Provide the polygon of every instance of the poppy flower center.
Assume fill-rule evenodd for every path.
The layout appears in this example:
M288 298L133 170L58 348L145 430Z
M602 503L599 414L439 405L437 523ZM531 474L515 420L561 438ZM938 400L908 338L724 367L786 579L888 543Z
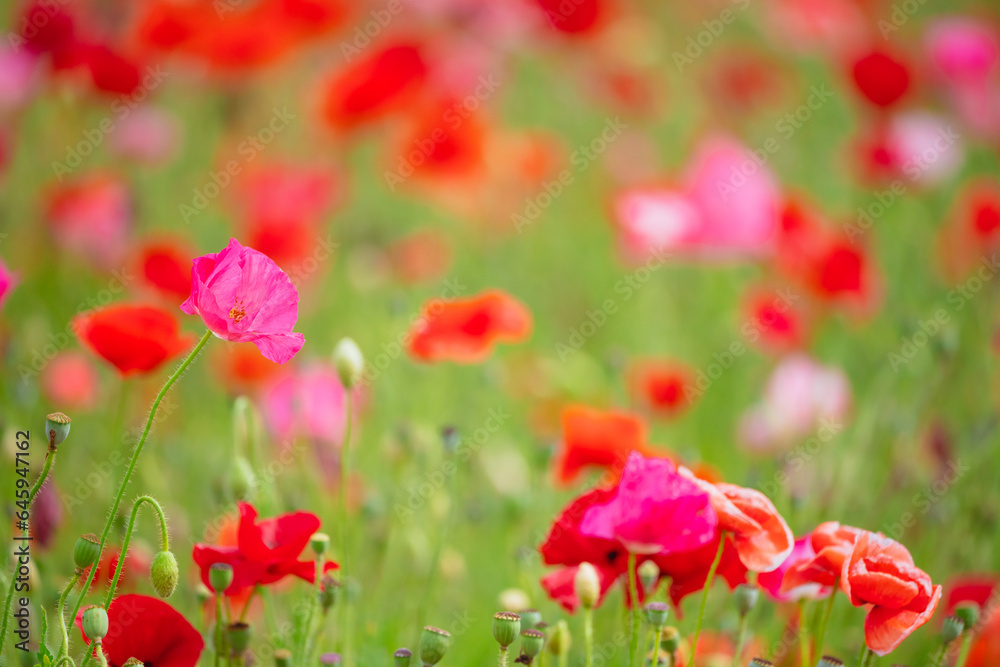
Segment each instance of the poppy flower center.
M246 315L242 299L237 299L228 314L229 318L233 319L235 323L239 323Z

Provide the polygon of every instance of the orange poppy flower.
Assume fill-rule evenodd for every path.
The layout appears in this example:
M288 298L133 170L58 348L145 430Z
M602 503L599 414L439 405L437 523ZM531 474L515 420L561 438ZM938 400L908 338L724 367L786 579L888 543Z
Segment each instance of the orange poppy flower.
M415 359L426 362L451 361L458 363L479 363L489 357L496 342L517 343L527 339L532 329L531 314L524 305L503 291L491 290L467 299L432 299L425 304L421 315L415 322L409 333L410 341L408 348L409 354Z
M633 400L643 405L660 416L673 417L685 411L693 403L686 390L686 388L694 385L694 378L689 368L675 361L659 359L649 359L636 362L629 371L629 381Z
M640 417L626 412L602 411L582 405L570 405L562 412L562 426L563 434L560 450L555 457L554 470L557 483L565 486L574 483L585 468L596 467L610 469L615 467L622 468L631 451L636 451L647 457L662 457L662 453L654 451L647 443L647 426Z
M89 349L115 367L124 376L153 371L166 361L189 348L193 342L193 336L180 333L178 321L171 313L158 307L127 304L116 304L100 310L81 314L74 318L73 325L78 338Z
M830 586L836 583L842 573L843 564L850 554L857 537L862 531L857 528L842 525L837 522L824 522L815 528L811 535L811 544L816 556L793 564L786 573L782 582L781 592L785 593L801 586L813 583Z
M794 546L794 535L769 498L759 491L723 482L713 484L698 478L688 469L681 467L680 472L695 481L697 485L709 494L712 506L718 517L720 531L730 532L741 562L752 572L769 572L778 568L790 554Z
M864 531L858 537L849 557L844 563L841 579L841 587L854 606L871 605L865 620L865 638L867 647L880 657L890 653L907 637L931 618L942 595L942 587L933 585L929 575L915 566L907 549L897 542L880 534Z

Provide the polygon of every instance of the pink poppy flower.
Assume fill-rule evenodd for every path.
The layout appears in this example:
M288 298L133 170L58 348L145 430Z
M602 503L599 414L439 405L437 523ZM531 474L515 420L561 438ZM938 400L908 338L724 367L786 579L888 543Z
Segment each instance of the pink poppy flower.
M759 574L757 581L759 586L773 599L778 602L794 602L806 599L812 600L825 598L833 592L832 586L825 586L814 582L804 583L787 591L781 591L784 574L795 564L812 560L816 555L811 543L811 534L796 539L793 549L778 568L770 572Z
M933 21L928 28L925 39L927 49L931 60L939 77L949 84L982 83L996 68L1000 49L996 35L988 26L973 18L956 16L943 18Z
M175 153L180 141L180 127L175 117L165 110L152 105L144 105L136 108L122 118L109 138L109 148L117 154L127 158L150 164L160 164L168 161Z
M297 319L299 295L288 276L267 256L253 249L244 247L235 239L231 239L227 247L220 252L196 258L193 266L191 295L180 307L186 313L199 315L211 331L219 337L232 342L252 342L265 357L276 363L286 363L304 346L304 335L292 332Z
M128 184L117 175L101 173L93 173L55 188L49 201L47 220L56 242L67 251L83 257L99 269L108 270L121 266L128 250L129 240L134 219L133 201Z
M693 550L712 540L716 534L717 518L708 494L692 481L678 474L674 465L669 459L647 458L637 452L632 452L627 459L616 488L607 501L590 507L583 517L580 529L581 535L621 541L630 552L638 554L666 554Z
M16 274L10 271L1 259L0 262L0 308L1 308L12 290L16 285L18 281Z
M34 94L38 86L40 67L38 56L26 49L18 49L8 46L0 47L0 110L5 112L19 109L28 103Z
M262 404L265 421L272 432L279 440L285 441L300 435L305 436L314 441L339 446L343 438L345 422L344 407L346 392L335 369L323 364L313 364L297 372L279 377L263 390Z

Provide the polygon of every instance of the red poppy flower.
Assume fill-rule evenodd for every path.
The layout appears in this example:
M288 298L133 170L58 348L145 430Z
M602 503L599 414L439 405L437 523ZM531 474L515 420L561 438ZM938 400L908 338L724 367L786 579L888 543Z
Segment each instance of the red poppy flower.
M200 569L203 583L209 586L209 567L216 563L229 563L233 568L235 579L226 591L226 595L235 595L249 587L274 583L291 574L309 582L315 582L315 566L314 561L298 561L299 556L308 544L311 537L321 527L318 516L305 512L295 512L257 522L257 510L249 503L239 503L240 519L236 546L218 546L196 543L193 550L193 559ZM337 568L337 564L332 561L325 563L324 572Z
M468 111L458 99L445 98L426 105L412 115L412 125L399 144L397 150L392 150L387 169L390 174L399 175L400 181L410 174L427 179L442 178L475 177L485 169L484 157L487 132L487 127L477 113Z
M879 107L885 108L891 106L905 95L910 86L911 77L907 65L892 54L876 50L864 55L855 61L852 67L852 78L859 92L872 103Z
M793 306L791 298L786 298L780 290L753 290L744 299L745 322L741 330L750 342L759 342L761 347L774 350L785 350L801 345L806 335L806 326L802 314Z
M857 537L862 531L857 528L842 525L837 522L825 522L816 527L811 534L810 542L815 555L811 558L801 560L793 564L786 573L780 589L782 593L787 593L802 586L815 583L825 586L833 586L842 575L843 564L850 554Z
M379 50L375 50L340 73L332 80L325 91L324 112L326 120L336 129L349 129L380 118L407 105L421 89L429 73L429 67L420 45L405 41L387 45Z
M152 597L141 595L121 595L114 599L108 609L108 632L102 641L103 650L110 666L121 667L132 657L144 664L159 667L195 667L205 645L201 634L177 611L167 603ZM85 643L89 645L90 641L82 631L83 609L77 616L76 622Z
M933 585L929 575L915 566L909 552L898 542L877 534L863 530L856 540L850 555L844 562L841 579L841 587L854 606L870 605L865 622L866 645L877 655L883 656L891 652L907 637L931 618L942 595L942 587Z
M571 405L564 409L562 415L562 433L561 447L555 458L554 468L557 484L568 485L574 483L586 468L595 467L607 469L623 465L631 452L636 451L648 456L656 456L655 452L647 445L647 427L642 419L630 413L610 411L602 411L581 405ZM612 470L613 475L617 477L617 471Z
M118 590L130 590L135 588L138 583L148 578L152 562L153 555L148 548L140 542L132 541L129 547L118 583ZM105 548L100 559L97 564L97 569L92 584L92 588L98 586L106 588L110 585L121 557L121 548L114 548ZM90 567L84 569L79 585L81 586L89 574Z
M943 228L940 238L940 245L943 263L949 278L957 282L964 278L966 273L978 264L983 256L995 251L1000 245L1000 189L995 181L980 181L967 188L959 197L950 215L950 223Z
M966 663L966 667L990 667L1000 662L1000 605L996 604L999 581L997 575L985 574L965 574L954 577L946 586L945 603L945 612L950 615L959 603L974 603L980 607L981 614Z
M194 255L178 242L166 240L144 244L139 250L138 259L140 273L145 281L160 292L183 301L190 295L191 285L191 271Z
M769 572L778 568L790 554L794 546L794 535L769 498L759 491L727 483L714 484L697 478L687 468L681 468L681 474L687 476L709 495L713 509L717 515L719 529L732 534L733 541L740 558L749 570L756 572Z
M553 28L566 34L573 35L588 33L592 31L598 26L606 11L605 0L575 0L568 2L561 0L536 0L539 6L544 12Z
M193 344L193 336L180 334L178 320L169 312L155 306L118 304L76 316L73 321L74 329L80 341L93 352L117 368L120 373L125 376L153 371L166 361L188 349Z
M498 290L489 290L471 298L450 300L432 299L425 304L422 313L409 332L410 340L408 351L413 358L424 362L449 361L460 363L478 363L488 358L497 342L518 343L527 339L532 329L531 314L524 305L505 292Z
M694 385L694 377L689 368L677 361L649 359L636 362L629 371L629 381L633 400L645 406L658 415L666 417L674 417L686 410L692 402L686 391L687 387Z

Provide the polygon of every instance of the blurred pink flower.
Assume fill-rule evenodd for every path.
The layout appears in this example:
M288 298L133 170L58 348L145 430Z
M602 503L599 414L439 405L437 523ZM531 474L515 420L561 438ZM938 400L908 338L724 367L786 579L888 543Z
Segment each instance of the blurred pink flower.
M830 54L842 54L855 48L866 40L869 29L866 18L860 7L852 0L769 0L765 14L771 24L775 37L774 43L786 45L799 52L822 52Z
M758 574L758 585L774 600L780 602L796 602L802 600L812 600L824 598L831 594L833 588L816 583L803 584L784 593L780 591L785 572L794 564L812 559L815 555L811 542L811 533L795 540L794 546L791 552L779 567L774 571Z
M0 48L0 111L12 111L25 105L30 99L34 93L39 79L39 57L27 49L19 49L5 45Z
M850 405L850 387L846 375L838 368L824 366L803 354L796 354L783 359L774 370L768 382L762 402L752 408L742 417L739 428L741 442L750 449L765 452L780 450L817 429L827 426L824 422L837 423L845 417Z
M99 385L97 372L87 355L82 352L73 350L60 353L50 361L40 374L40 384L43 394L51 405L61 410L77 412L91 409L97 402Z
M128 185L116 176L100 174L90 176L66 185L58 186L52 195L48 211L48 220L54 237L58 244L69 252L82 256L99 268L107 270L119 267L124 260L128 247L128 240L133 220L133 206Z
M934 20L928 27L925 40L928 52L937 74L948 84L982 84L987 80L991 73L995 73L998 60L998 42L996 34L986 25L974 18L954 16Z
M964 145L949 119L929 112L921 111L910 111L893 116L887 128L885 145L898 175L910 181L925 184L939 183L959 170L964 160Z
M5 264L0 258L0 308L2 308L11 291L16 285L18 281L17 275L9 270Z
M119 155L146 163L157 164L168 161L174 153L179 142L180 128L175 118L165 110L151 105L143 105L131 110L119 120L109 138L109 148Z
M637 452L632 452L627 459L616 488L607 502L595 505L587 510L581 522L580 533L587 536L621 541L633 554L668 554L693 550L711 541L716 535L717 518L708 494L694 482L679 474L670 459L648 458Z
M264 417L270 431L282 442L298 436L304 436L314 441L339 446L342 441L345 423L345 390L335 369L324 364L312 364L299 371L283 375L264 388L261 398Z
M235 239L231 239L227 247L220 252L196 258L193 266L191 295L180 307L186 313L199 315L216 336L232 342L252 342L265 357L277 363L287 363L304 345L304 335L292 332L297 319L299 295L288 276L268 257L257 251L243 246Z

